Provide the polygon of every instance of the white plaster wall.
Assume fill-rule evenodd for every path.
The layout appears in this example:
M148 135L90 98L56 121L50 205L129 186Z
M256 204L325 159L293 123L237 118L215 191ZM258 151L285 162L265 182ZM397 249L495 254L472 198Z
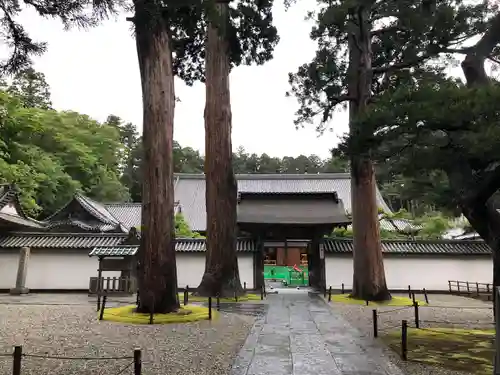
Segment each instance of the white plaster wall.
M9 289L15 287L16 278L17 274L18 262L19 258L18 251L14 250L9 250L0 252L0 289Z
M492 283L492 260L487 257L454 257L450 256L444 257L429 256L399 257L384 257L384 265L388 289L407 289L408 285L415 289L439 290L448 291L448 280L455 280ZM352 281L353 265L351 257L343 256L327 255L325 259L326 277L326 285L338 289L344 283L346 289L352 288Z
M97 276L98 262L97 258L88 256L87 251L59 250L44 250L32 249L28 267L26 287L30 289L76 289L87 290L89 285L89 278ZM205 253L176 253L178 286L183 288L187 285L194 287L198 286L201 281L205 266ZM15 287L19 257L19 250L13 250L0 252L0 289L9 289ZM254 269L253 254L238 254L238 263L241 283L246 282L247 288L253 288ZM103 277L119 277L121 272L103 272Z
M98 262L96 257L89 258L87 251L77 250L50 250L32 249L30 255L27 274L26 287L30 289L75 289L88 290L90 277L97 277ZM9 289L15 287L19 257L19 250L12 250L0 252L0 288L5 289ZM104 272L103 277L119 277L121 272Z
M178 287L184 289L187 285L191 288L197 287L200 283L205 269L205 253L177 253L176 256L177 269ZM253 288L254 269L253 254L244 254L240 253L238 256L238 263L241 285L245 282L248 289Z

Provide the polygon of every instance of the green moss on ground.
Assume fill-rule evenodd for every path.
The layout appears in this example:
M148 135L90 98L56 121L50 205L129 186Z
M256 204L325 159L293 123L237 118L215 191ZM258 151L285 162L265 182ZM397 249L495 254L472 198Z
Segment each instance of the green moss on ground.
M473 330L446 328L438 328L420 329L408 328L408 360L425 364L442 367L456 371L461 371L476 375L490 375L493 371L494 346L493 345L495 330ZM401 335L399 331L389 332L381 338L397 353L401 353Z
M260 301L261 299L260 295L252 294L245 294L245 295L238 297L237 301L233 298L221 298L220 301L221 302L227 303L232 302L241 302L256 301ZM193 296L194 295L190 294L189 293L188 302L206 302L208 301L208 297ZM184 296L184 294L183 293L179 293L179 299L182 304ZM217 298L213 297L211 302L215 303L216 299Z
M209 319L209 311L206 307L191 305L181 306L177 312L175 312L164 314L154 314L153 321L154 324L170 324L189 323ZM136 306L131 305L112 308L105 308L103 316L103 320L131 324L149 324L150 320L150 314L136 313ZM212 312L212 319L216 318L217 314L213 309Z
M412 306L414 302L410 298L398 296L393 296L391 300L387 301L379 302L372 302L370 301L368 306L396 306L394 307L401 306L399 307L408 306ZM366 301L357 299L351 298L349 294L333 294L331 299L333 303L353 304L362 305L366 305ZM427 304L424 301L416 300L420 306Z

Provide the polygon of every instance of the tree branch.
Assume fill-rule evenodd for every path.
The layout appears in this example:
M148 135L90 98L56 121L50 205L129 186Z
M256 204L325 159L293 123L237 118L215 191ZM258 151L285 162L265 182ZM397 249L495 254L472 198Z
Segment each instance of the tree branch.
M474 189L476 192L474 199L477 204L484 204L498 189L500 185L500 163L496 162L488 168L482 173L477 176L477 181Z
M489 83L489 78L486 73L484 66L485 61L491 54L493 50L500 42L500 11L492 19L488 28L481 39L472 47L469 50L465 58L461 64L468 86L471 86Z

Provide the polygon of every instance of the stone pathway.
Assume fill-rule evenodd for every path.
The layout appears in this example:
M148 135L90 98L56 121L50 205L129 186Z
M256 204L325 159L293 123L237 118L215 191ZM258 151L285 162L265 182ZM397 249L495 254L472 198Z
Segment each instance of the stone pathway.
M307 293L268 295L269 309L265 318L258 320L252 329L232 368L231 375L402 375L402 371L384 356L382 350L372 338L362 337L360 333L341 317L334 314L328 306L318 297Z

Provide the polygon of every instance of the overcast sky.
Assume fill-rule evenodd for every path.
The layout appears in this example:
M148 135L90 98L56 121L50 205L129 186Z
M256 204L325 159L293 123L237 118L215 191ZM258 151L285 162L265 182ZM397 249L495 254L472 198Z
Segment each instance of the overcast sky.
M42 19L33 12L26 11L19 18L35 39L48 42L48 51L41 57L35 59L35 68L44 73L51 87L53 104L57 109L78 111L103 122L109 114L118 115L126 121L132 122L142 129L142 110L140 80L135 45L130 26L123 15L94 29L86 31L74 30L65 32L59 22ZM241 145L249 152L266 153L272 156L291 156L316 154L327 158L330 149L339 141L337 135L347 132L347 118L345 114L337 115L333 122L334 132L328 132L319 138L313 127L296 130L293 124L294 113L297 108L296 99L284 97L289 87L287 80L289 72L294 72L299 65L310 60L314 54L314 44L309 40L310 23L304 21L305 7L295 6L286 13L278 0L275 13L275 22L282 40L275 50L275 59L263 66L239 67L231 73L231 88L233 123L233 149ZM176 105L174 138L184 146L190 146L203 152L204 144L204 130L203 115L205 92L202 83L189 88L177 79L176 93L182 101Z

